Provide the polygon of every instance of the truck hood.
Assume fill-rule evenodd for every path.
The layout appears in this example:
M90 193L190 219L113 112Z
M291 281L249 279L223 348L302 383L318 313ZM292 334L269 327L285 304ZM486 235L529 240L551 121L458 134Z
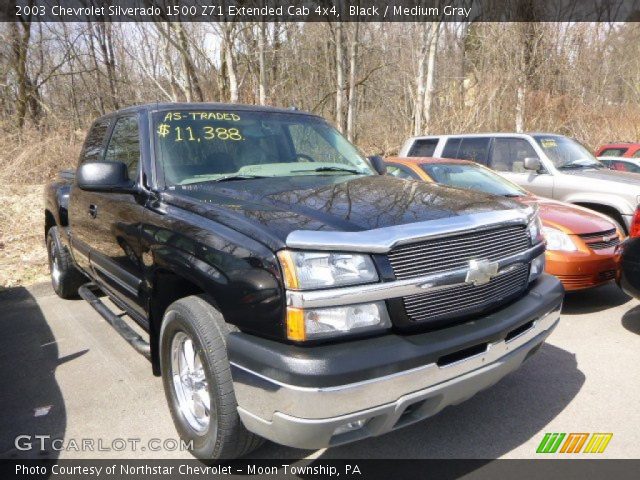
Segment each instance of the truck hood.
M539 214L544 225L560 229L570 234L588 234L606 231L616 228L614 224L603 215L585 208L566 203L531 195L526 197L522 198L522 202L530 205L537 204L539 207Z
M624 172L604 169L593 170L566 170L561 173L578 177L584 177L598 180L615 182L618 184L634 185L640 188L640 174L628 172Z
M276 238L283 243L290 232L296 230L318 230L359 231L489 211L526 208L523 204L505 198L417 181L409 181L387 176L368 176L362 177L328 175L324 176L304 176L242 180L217 184L208 183L204 184L181 186L166 192L165 201L224 224L249 235Z

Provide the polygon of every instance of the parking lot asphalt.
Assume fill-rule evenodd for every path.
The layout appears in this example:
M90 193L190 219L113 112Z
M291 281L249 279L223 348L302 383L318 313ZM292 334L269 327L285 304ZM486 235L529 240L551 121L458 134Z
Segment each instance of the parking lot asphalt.
M518 370L490 389L457 406L450 407L430 419L386 435L335 448L316 451L298 450L267 443L253 454L252 458L535 458L537 446L546 432L610 432L614 435L607 449L599 458L640 458L640 302L624 295L614 284L566 296L560 324L540 351ZM83 300L60 300L46 284L0 291L0 458L56 457L61 458L191 458L187 452L176 450L176 435L165 400L161 379L152 376L149 362L137 353ZM36 435L65 439L53 445L47 438L40 440ZM24 435L18 442L22 449L32 443L34 450L16 449L15 438Z

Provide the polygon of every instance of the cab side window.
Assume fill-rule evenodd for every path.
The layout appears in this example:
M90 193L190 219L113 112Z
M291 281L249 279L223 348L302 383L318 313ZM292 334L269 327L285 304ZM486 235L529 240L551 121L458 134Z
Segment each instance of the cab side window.
M126 164L128 169L129 178L135 180L138 175L138 166L140 159L139 132L137 118L133 116L118 119L114 127L105 155L105 160L112 162L122 162Z
M104 153L104 142L105 136L109 127L109 119L99 120L93 124L84 144L80 158L80 164L84 163L98 161L102 160Z
M534 149L526 139L518 138L495 138L494 141L489 167L495 170L499 171L517 173L525 173L524 162L524 158L539 158Z

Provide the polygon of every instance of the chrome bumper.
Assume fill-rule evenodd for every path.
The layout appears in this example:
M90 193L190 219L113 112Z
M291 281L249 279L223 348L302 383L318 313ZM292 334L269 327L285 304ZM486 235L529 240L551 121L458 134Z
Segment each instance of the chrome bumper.
M555 327L559 319L560 310L559 306L534 320L529 328L509 339L489 343L484 352L444 366L433 363L395 374L355 383L326 388L309 388L285 384L232 363L232 372L239 414L245 426L251 431L275 442L299 448L318 448L345 443L370 436L379 435L434 415L448 405L460 403L479 391L492 385L519 366L539 346ZM365 421L363 428L335 435L336 428L359 420Z

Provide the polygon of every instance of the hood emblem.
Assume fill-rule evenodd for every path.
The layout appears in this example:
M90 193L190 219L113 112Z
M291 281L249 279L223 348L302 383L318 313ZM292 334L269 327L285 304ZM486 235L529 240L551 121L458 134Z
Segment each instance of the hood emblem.
M476 286L483 285L489 283L492 278L498 275L499 266L498 262L491 262L485 259L480 260L469 260L469 269L465 279L466 283L471 283Z

